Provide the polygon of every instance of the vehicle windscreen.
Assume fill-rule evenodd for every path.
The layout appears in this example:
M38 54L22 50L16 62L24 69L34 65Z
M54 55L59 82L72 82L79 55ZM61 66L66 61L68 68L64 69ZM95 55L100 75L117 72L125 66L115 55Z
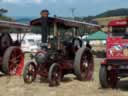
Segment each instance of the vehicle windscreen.
M115 26L117 27L112 27L112 35L111 33L112 37L124 37L127 32L128 34L127 30L128 32L127 27L123 26Z

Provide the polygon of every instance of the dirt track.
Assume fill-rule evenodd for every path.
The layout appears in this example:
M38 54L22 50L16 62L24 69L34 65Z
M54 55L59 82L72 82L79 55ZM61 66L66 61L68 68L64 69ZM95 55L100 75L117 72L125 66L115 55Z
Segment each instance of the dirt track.
M95 70L94 81L88 82L81 82L75 79L75 77L71 75L66 76L61 84L61 86L53 88L48 87L48 83L41 83L37 80L33 83L29 85L25 84L24 83L22 77L13 77L1 76L0 79L0 96L128 96L128 82L124 81L119 84L119 89L115 90L110 89L104 90L101 89L99 84L98 75L98 71L99 67L98 62L100 62L100 60L96 60L97 64L96 66L97 66Z

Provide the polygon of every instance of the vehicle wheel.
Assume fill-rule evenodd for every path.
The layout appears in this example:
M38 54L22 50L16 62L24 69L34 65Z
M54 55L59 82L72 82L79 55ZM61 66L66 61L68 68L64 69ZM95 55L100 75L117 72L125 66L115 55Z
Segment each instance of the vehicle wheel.
M109 82L108 78L108 74L106 66L104 66L102 65L100 69L99 77L100 83L103 89L104 88L108 88L109 87L109 83L107 82Z
M29 84L33 82L36 78L36 70L37 72L36 68L36 64L32 61L31 61L29 62L28 62L24 68L23 76L24 82Z
M117 84L119 79L118 78L116 70L112 70L110 71L109 72L109 79L110 77L109 81L111 81L109 83L111 88L117 88Z
M11 36L7 33L2 33L1 37L0 38L0 44L1 48L7 48L12 45L12 40Z
M19 47L13 47L15 46L11 47L7 48L7 49L4 54L2 64L2 70L5 74L12 75L21 75L22 73L22 72L24 65L24 55L22 51Z
M54 63L55 64L52 64L49 70L48 76L49 86L53 87L56 86L60 85L61 77L61 70L58 64Z
M0 56L3 56L5 52L6 49L12 45L12 41L11 36L7 33L2 33L0 37Z
M93 79L92 75L93 77L94 67L94 63L93 56L90 50L90 49L83 47L81 48L77 51L75 58L74 67L75 74L79 80L83 81L84 80L92 80Z
M107 67L103 65L102 65L100 69L99 77L100 83L102 88L116 88L117 82L118 81L116 72L114 71L107 71Z

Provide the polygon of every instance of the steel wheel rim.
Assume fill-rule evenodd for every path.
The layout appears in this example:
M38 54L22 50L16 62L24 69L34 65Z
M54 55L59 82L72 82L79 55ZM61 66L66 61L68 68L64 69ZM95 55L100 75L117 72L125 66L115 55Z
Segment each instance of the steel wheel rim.
M85 76L88 70L89 64L88 59L87 61L87 56L85 55L83 55L81 59L80 69L81 71L82 76Z
M90 68L93 62L91 53L89 51L85 51L82 55L80 69L82 71L80 71L82 75L82 77L86 78L88 74L89 70L90 71L92 70Z
M27 73L25 77L25 80L29 81L33 81L34 78L36 73L36 70L34 65L31 64L27 66Z
M8 62L10 64L8 65L9 71L10 76L11 75L15 75L17 73L18 69L18 68L22 66L22 62L24 59L23 53L22 52L19 48L15 48L12 52Z
M60 82L60 77L61 79L60 75L61 77L61 72L59 67L54 67L54 69L52 73L52 84L56 85L58 85L56 84Z

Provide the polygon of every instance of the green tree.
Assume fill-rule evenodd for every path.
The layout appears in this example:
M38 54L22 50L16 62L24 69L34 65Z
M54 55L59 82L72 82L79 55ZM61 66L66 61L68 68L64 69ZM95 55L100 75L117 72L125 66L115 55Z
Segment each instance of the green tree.
M0 11L0 16L3 16L6 12L7 14L8 10L3 8L1 8Z
M11 18L4 15L9 11L7 9L1 8L0 9L0 20L13 21L15 21Z

